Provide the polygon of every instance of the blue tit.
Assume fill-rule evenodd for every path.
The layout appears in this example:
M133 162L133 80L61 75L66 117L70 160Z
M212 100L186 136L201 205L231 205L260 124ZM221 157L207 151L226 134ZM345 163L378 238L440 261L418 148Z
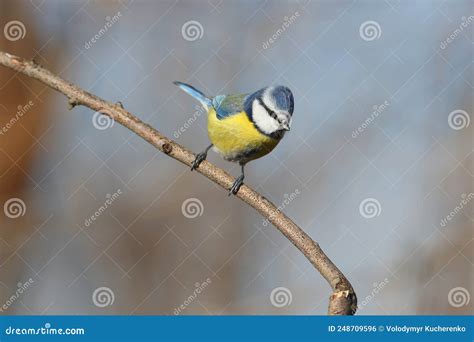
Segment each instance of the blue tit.
M211 143L204 151L198 154L192 165L191 170L198 168L200 163L206 159L208 151L212 148L226 160L239 163L241 167L241 174L235 181L229 191L229 195L237 193L244 180L244 166L250 161L261 157L271 152L283 137L286 131L290 130L292 116L294 108L294 100L292 92L287 87L281 86L267 87L250 94L226 95L219 95L211 98L205 95L200 91L190 85L179 82L173 82L181 89L199 101L208 112L208 133Z

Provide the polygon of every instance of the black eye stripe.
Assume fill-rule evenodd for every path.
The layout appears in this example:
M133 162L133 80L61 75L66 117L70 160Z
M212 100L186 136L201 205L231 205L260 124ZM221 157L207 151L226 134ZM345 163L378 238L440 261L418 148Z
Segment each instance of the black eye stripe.
M259 104L264 107L264 108L271 117L278 121L279 121L277 117L276 113L266 106L266 104L261 100L263 99L259 98L257 99Z

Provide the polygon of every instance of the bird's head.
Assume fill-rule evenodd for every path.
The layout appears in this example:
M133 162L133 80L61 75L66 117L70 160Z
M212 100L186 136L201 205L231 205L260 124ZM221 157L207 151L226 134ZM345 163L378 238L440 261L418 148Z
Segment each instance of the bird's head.
M273 87L267 87L260 90L249 96L248 107L247 111L250 112L250 117L257 129L264 134L276 138L282 138L285 132L290 130L292 116L294 108L294 100L293 95L289 88L282 86L277 86Z

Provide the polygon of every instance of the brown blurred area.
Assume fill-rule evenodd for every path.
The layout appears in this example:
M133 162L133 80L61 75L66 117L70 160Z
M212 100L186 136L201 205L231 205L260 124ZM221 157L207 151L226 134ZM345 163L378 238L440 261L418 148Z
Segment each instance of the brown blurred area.
M38 140L51 125L53 119L49 113L49 99L48 94L44 94L45 87L24 77L18 77L15 72L4 68L0 68L0 77L2 84L0 95L0 125L8 130L8 134L0 134L0 201L3 205L10 198L25 198L30 188L35 185L29 173L41 148ZM0 246L0 259L3 266L5 266L31 233L36 220L34 208L29 208L30 214L16 221L2 215L0 219L1 233ZM28 58L39 58L37 53L41 48L41 44L35 34L34 21L30 19L32 25L22 44L16 44L1 34L0 39L0 50L5 51ZM7 299L11 294L22 274L24 265L16 263L8 267L2 267L0 272L1 276L0 296ZM32 15L16 2L0 2L0 11L2 18L27 18ZM28 110L21 116L21 120L10 123L12 119L19 112L23 113L25 106ZM49 59L47 63L53 70L56 65L54 59Z

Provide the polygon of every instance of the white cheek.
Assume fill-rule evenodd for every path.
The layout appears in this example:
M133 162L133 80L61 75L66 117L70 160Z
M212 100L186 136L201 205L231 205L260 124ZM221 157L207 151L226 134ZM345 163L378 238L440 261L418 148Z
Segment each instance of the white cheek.
M266 111L258 102L254 102L252 108L252 114L253 120L260 130L265 133L270 134L278 130L279 126L278 122L271 117L269 115Z

